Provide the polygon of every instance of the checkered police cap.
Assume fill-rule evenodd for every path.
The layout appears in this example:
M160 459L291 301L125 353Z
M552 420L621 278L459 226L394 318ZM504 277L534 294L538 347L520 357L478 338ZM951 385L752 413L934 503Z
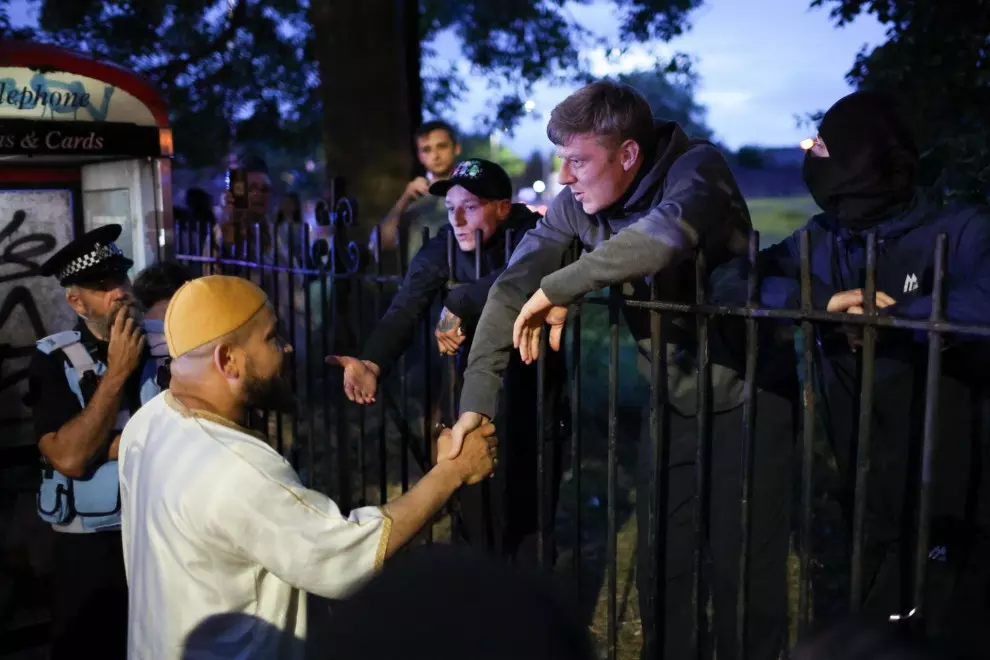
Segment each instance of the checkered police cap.
M124 275L133 264L114 243L121 233L121 225L111 224L93 230L72 241L41 266L41 274L57 277L62 286L94 282L109 276Z

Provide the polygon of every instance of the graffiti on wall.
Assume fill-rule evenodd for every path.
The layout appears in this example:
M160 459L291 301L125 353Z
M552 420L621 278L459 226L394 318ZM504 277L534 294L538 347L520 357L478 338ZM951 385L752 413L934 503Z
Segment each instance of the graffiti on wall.
M30 418L30 411L22 402L27 390L28 365L34 350L34 342L50 333L71 327L74 315L64 300L64 293L54 278L40 276L40 265L71 239L71 205L68 191L0 191L0 424L4 429L4 443L21 443L30 438L26 423Z

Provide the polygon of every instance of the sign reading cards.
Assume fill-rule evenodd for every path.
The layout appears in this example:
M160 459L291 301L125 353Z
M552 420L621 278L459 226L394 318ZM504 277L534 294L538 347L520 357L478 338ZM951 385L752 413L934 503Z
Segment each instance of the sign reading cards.
M0 67L0 118L8 118L87 122L117 122L151 126L156 124L151 111L138 99L124 90L95 79L71 73L56 71L38 71L21 67Z
M151 126L105 122L59 122L28 120L10 120L0 119L0 155L101 156L157 157L162 155L158 128Z

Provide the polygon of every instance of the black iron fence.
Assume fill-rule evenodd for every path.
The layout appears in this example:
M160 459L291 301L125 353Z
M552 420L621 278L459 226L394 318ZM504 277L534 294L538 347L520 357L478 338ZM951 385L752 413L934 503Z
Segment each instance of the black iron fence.
M626 299L613 287L607 296L591 296L571 309L568 319L568 359L570 411L567 487L555 519L547 494L550 459L542 441L538 468L540 559L548 569L554 565L553 544L570 548L567 564L577 588L587 592L585 562L603 563L605 612L596 628L611 659L619 654L620 412L620 311L625 308L643 309L649 316L653 367L650 376L650 440L657 463L651 467L654 492L638 494L659 501L664 487L660 457L664 455L661 392L668 380L662 355L662 315L684 315L697 321L697 426L695 546L691 610L694 614L693 647L699 658L708 626L705 547L710 519L708 466L712 443L712 361L709 336L712 319L740 318L745 329L743 416L738 438L741 457L739 516L743 550L739 555L736 644L743 658L746 647L754 457L757 418L757 366L761 350L782 350L760 345L759 323L789 322L800 330L796 362L799 372L799 500L793 544L798 570L790 585L793 629L805 632L813 616L812 563L814 556L816 433L816 342L821 328L841 324L862 328L858 436L855 447L848 611L860 611L865 593L863 559L867 506L877 333L880 329L927 333L927 360L924 393L925 408L914 523L915 544L909 618L920 619L927 614L925 598L930 544L930 510L944 336L964 334L982 343L990 338L990 326L957 325L944 319L946 239L941 235L935 245L932 316L922 321L877 314L876 303L876 237L868 235L864 314L829 313L812 307L809 235L800 235L800 309L768 309L758 305L757 257L760 237L754 232L749 242L748 301L742 306L715 305L708 294L709 271L702 254L697 256L694 303L658 301L654 281L650 300ZM279 451L292 460L306 483L330 494L345 510L358 505L383 503L405 489L431 464L432 438L440 397L432 372L439 363L432 332L437 319L423 316L420 333L371 407L347 403L341 384L341 371L323 361L328 354L355 355L400 283L407 264L401 249L394 251L394 269L388 274L381 244L376 238L367 252L345 236L354 218L351 206L344 200L319 210L327 229L320 238L305 224L278 226L269 231L258 225L225 231L195 224L176 231L175 258L199 270L241 275L256 280L269 294L296 349L288 372L303 402L298 415L285 419L273 415L257 421ZM590 320L601 305L607 309L607 331L593 346L607 341L607 384L582 380L583 361L601 359L582 350L582 316ZM600 490L597 480L589 486L589 452L603 450L605 493L605 539L588 538L599 506L589 507L587 489ZM607 386L604 444L586 444L590 411L581 404L590 391ZM438 414L449 424L454 421L457 379L455 357L444 361L448 408ZM663 523L661 514L650 516L645 550L658 557ZM604 559L581 548L604 541ZM643 620L643 630L662 631L663 621ZM539 434L544 433L542 398L538 404ZM481 276L481 247L475 251L476 274ZM545 360L537 364L541 393ZM448 261L453 262L455 244L448 244ZM433 526L423 534L427 543L434 538ZM653 588L662 591L662 580L654 580Z

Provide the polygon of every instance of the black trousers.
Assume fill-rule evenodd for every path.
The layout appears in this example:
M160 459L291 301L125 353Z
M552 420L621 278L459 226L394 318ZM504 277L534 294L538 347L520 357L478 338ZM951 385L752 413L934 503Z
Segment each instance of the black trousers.
M661 488L658 494L653 478L654 454L649 432L649 411L645 411L640 443L637 503L638 532L637 581L644 632L644 659L685 660L696 657L691 653L695 616L692 600L693 567L696 538L695 509L697 504L696 473L698 426L696 417L684 417L666 407L662 427L669 449L662 459ZM749 598L747 604L748 657L752 660L776 660L786 639L788 625L786 579L792 481L792 449L795 436L791 401L763 391L758 395L752 500L750 506ZM698 638L707 658L716 644L718 660L738 658L736 639L736 601L739 585L739 565L741 542L741 461L743 408L712 415L711 427L709 523L707 539L702 548L702 592L699 599L701 612L713 611L713 621L703 616ZM648 546L649 521L657 502L666 515L658 521L662 541L658 549Z
M944 371L938 387L938 411L933 458L930 468L930 540L920 551L928 554L924 627L929 634L944 638L964 652L972 654L970 641L982 638L990 609L990 581L979 557L990 544L987 540L990 510L986 477L988 470L988 390L982 382L955 377L961 371L984 377L986 365L971 360L969 354L954 355L947 351L944 356ZM921 483L926 374L923 352L919 351L908 360L877 358L877 379L874 385L870 435L870 467L866 481L863 550L862 612L883 621L893 614L904 615L913 609L914 576ZM835 455L843 489L841 500L851 549L860 415L857 356L844 356L827 363L823 405L826 418L825 431ZM979 596L967 595L967 590L983 593Z
M85 534L56 533L54 543L54 573L53 634L52 659L92 657L102 659L125 658L126 652L128 597L120 532L101 532Z

